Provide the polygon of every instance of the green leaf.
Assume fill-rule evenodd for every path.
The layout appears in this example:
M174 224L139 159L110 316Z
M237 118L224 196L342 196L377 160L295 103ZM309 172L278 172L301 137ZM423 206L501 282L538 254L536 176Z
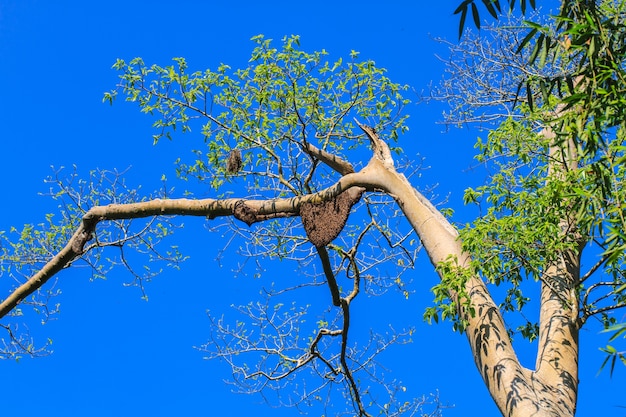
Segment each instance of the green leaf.
M535 111L534 110L534 107L533 98L531 81L527 81L526 85L527 103L531 112Z
M542 48L542 44L543 44L545 38L545 34L541 33L539 36L532 52L528 60L530 65L533 65L540 52Z
M515 107L516 109L517 103L519 100L519 95L522 88L524 84L524 82L523 80L519 82L515 93L515 98L512 106L513 110Z
M541 49L539 57L539 67L541 68L545 67L546 62L548 54L550 47L550 40L548 36L544 37L544 44L542 48Z
M526 35L520 43L517 49L516 50L516 54L519 54L530 41L535 35L538 31L538 29L534 28Z
M467 14L467 7L466 7L462 9L462 11L459 23L459 29L458 34L459 40L462 36L463 32L466 18Z
M480 19L478 9L475 3L473 3L471 4L472 8L472 12L474 23L477 29L480 29Z
M488 11L491 15L493 17L496 19L498 18L498 15L496 11L494 6L494 2L491 0L482 0L483 4L484 4Z
M626 335L626 323L619 323L608 327L601 332L605 333L610 332L616 332L609 338L609 342L613 341L617 338L622 335ZM625 290L626 288L626 283L619 288L613 291L616 293L618 293Z
M539 82L540 89L544 103L546 103L549 101L550 97L550 91L549 91L546 83L545 80L541 79Z
M466 11L467 9L468 4L472 3L475 0L464 0L455 10L453 13L453 14L457 14L463 11Z

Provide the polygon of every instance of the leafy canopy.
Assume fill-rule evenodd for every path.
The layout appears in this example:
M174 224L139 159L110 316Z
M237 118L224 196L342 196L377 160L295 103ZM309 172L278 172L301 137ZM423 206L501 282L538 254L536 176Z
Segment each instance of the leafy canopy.
M239 149L243 158L241 176L254 178L249 182L250 189L264 189L296 195L309 193L317 189L316 174L319 166L304 150L309 144L344 158L347 151L364 143L364 134L355 134L354 118L370 125L386 136L394 140L407 129L401 110L409 102L401 95L408 87L391 82L372 61L357 62L358 52L352 51L350 62L345 63L340 59L332 63L325 60L327 51L308 53L299 49L299 36L285 37L280 48L275 48L271 41L260 35L252 39L255 45L248 67L234 71L224 63L215 70L187 74L187 64L183 58L174 59L175 65L164 67L154 65L147 67L139 57L127 63L119 59L113 67L121 72L121 82L118 89L106 94L104 99L112 103L120 88L128 101L138 102L142 111L159 117L154 125L159 131L154 137L155 142L164 137L170 139L173 131L187 132L197 127L202 133L206 147L195 150L195 161L188 163L178 160L178 174L184 178L195 177L202 181L208 181L218 191L229 175L224 163L232 149Z
M473 268L491 284L505 286L505 294L501 305L504 311L522 310L531 300L523 291L525 279L542 280L547 267L565 252L582 250L585 268L580 274L579 305L581 323L598 316L605 327L615 330L612 340L624 333L614 312L626 305L626 126L626 4L622 1L563 1L559 14L546 22L524 21L526 32L518 40L516 52L524 55L529 65L516 80L514 102L504 102L511 110L489 134L486 139L477 141L477 159L492 173L484 186L467 189L464 202L479 205L483 215L460 231L464 247L473 257ZM456 307L446 302L448 291L461 291L465 277L452 269L442 283L435 287L436 306L427 311L427 317L436 320L439 314L455 318ZM537 324L524 316L524 321L515 329L531 340L537 336ZM609 346L604 350L615 359L626 361L624 354ZM464 8L477 9L473 1L464 1L457 11L463 13ZM484 1L487 8L499 7L497 1Z

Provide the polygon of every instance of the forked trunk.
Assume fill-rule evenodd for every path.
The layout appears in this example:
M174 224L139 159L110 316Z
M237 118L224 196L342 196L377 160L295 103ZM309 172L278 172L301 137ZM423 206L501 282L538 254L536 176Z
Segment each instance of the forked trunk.
M466 332L478 369L495 402L503 415L513 417L566 417L575 415L578 380L578 342L576 286L578 281L579 261L578 253L565 252L554 264L546 268L542 283L539 344L535 371L522 367L512 347L500 310L493 300L481 278L477 276L469 278L466 284L466 292L474 309L474 316L466 314L467 323ZM463 252L456 230L452 226L427 199L414 189L404 176L396 172L387 152L375 152L376 156L363 171L374 171L378 180L376 186L381 187L395 199L419 237L433 265L438 266L442 262L455 259L459 268L466 268L471 255ZM385 146L375 133L366 131L374 143L374 148ZM456 299L460 306L463 301Z

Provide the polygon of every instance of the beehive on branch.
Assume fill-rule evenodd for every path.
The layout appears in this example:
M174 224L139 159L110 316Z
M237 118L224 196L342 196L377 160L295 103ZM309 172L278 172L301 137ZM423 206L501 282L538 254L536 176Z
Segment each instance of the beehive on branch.
M365 189L358 187L353 187L339 194L333 199L319 203L303 203L300 209L300 215L304 228L309 239L316 247L322 247L328 244L337 237L344 227L347 221L352 206L359 201Z

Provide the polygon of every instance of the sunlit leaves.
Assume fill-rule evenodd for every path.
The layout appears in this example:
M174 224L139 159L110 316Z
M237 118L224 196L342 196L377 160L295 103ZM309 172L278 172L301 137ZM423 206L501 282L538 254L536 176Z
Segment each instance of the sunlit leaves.
M601 143L593 156L581 151L578 155L578 166L576 170L567 169L563 175L549 177L549 169L556 169L549 150L555 143L532 130L533 118L522 123L510 118L489 134L488 139L477 143L479 151L477 159L495 170L487 184L466 190L464 202L481 205L484 214L460 233L465 250L473 255L472 266L489 283L504 286L505 292L501 307L504 312L522 310L529 300L522 292L524 279L541 280L548 265L556 261L564 251L576 250L582 241L594 243L603 254L602 270L609 281L599 286L588 282L588 295L581 299L585 316L626 305L625 264L626 237L623 232L626 195L623 190L626 180L624 167L616 162L624 156L623 129L602 135L607 140ZM535 324L529 322L518 329L525 338L536 338ZM565 233L564 219L568 219ZM561 146L567 146L564 138ZM612 284L612 290L605 284Z
M533 94L528 94L528 103L532 108L535 93L540 92L544 98L554 87L556 93L563 98L566 108L578 107L577 120L571 124L577 127L578 135L592 145L598 139L593 137L598 130L623 123L623 111L618 110L625 104L624 93L626 89L624 65L626 34L623 3L610 1L590 2L564 1L559 15L555 17L553 26L526 21L529 31L517 48L518 53L525 49L530 49L529 64L538 63L542 66L554 62L568 63L569 72L546 77L528 84L528 88ZM592 146L585 151L595 151Z
M352 52L350 62L340 59L329 61L325 50L311 53L301 50L299 37L293 36L284 38L280 47L276 48L271 41L260 35L251 39L255 44L248 67L236 70L222 64L217 70L187 73L187 63L181 58L175 58L175 65L164 67L154 65L147 67L141 59L115 62L114 68L121 72L121 82L117 90L106 94L103 100L111 102L121 90L127 100L139 103L142 111L157 117L155 141L163 137L172 139L175 132L199 131L204 138L205 146L196 146L195 160L188 164L182 157L177 165L180 177L208 180L215 189L219 189L234 176L253 177L248 183L251 189L275 190L279 193L303 194L316 189L318 164L303 150L307 142L340 156L348 149L360 145L365 138L359 130L355 131L354 118L367 123L389 139L395 139L406 129L401 111L408 102L401 94L407 87L391 82L372 61L356 62L358 53ZM226 171L225 162L231 150L237 148L242 154L242 169L234 175Z
M626 11L624 2L609 1L587 2L564 0L558 14L549 18L543 14L529 15L524 23L527 32L515 35L508 67L497 67L498 73L482 70L478 59L456 67L466 71L455 75L469 78L449 84L467 89L468 100L461 94L447 93L461 104L453 108L461 121L485 120L473 116L472 104L508 105L508 111L491 118L502 123L485 141L478 140L478 161L488 167L489 177L484 185L466 190L464 202L478 205L482 216L461 232L464 248L474 256L473 266L487 282L501 286L501 308L505 311L521 310L528 302L523 281L529 278L541 280L546 267L564 252L577 250L584 243L585 252L593 253L591 265L581 272L580 303L582 320L601 314L612 316L613 311L626 305L625 283L626 279L626 231L624 132L626 128L626 55ZM489 57L488 62L496 62L502 47L497 30L493 44L479 37L462 59L472 55ZM480 9L481 2L466 0L456 9L463 25L471 12L487 10L491 16L499 10ZM516 329L526 337L533 338L536 334L534 324L529 321ZM535 7L535 2L509 2L509 7L520 6L522 14ZM556 137L548 141L538 134L547 125ZM515 99L504 93L507 86Z
M438 323L440 318L451 322L455 331L463 332L467 325L467 321L463 316L459 314L461 308L471 316L475 315L474 307L471 303L466 290L465 284L473 275L473 271L470 269L459 267L457 259L451 257L437 266L437 268L442 280L431 289L434 296L433 301L434 305L426 308L423 317L429 323ZM452 301L454 297L459 301Z

